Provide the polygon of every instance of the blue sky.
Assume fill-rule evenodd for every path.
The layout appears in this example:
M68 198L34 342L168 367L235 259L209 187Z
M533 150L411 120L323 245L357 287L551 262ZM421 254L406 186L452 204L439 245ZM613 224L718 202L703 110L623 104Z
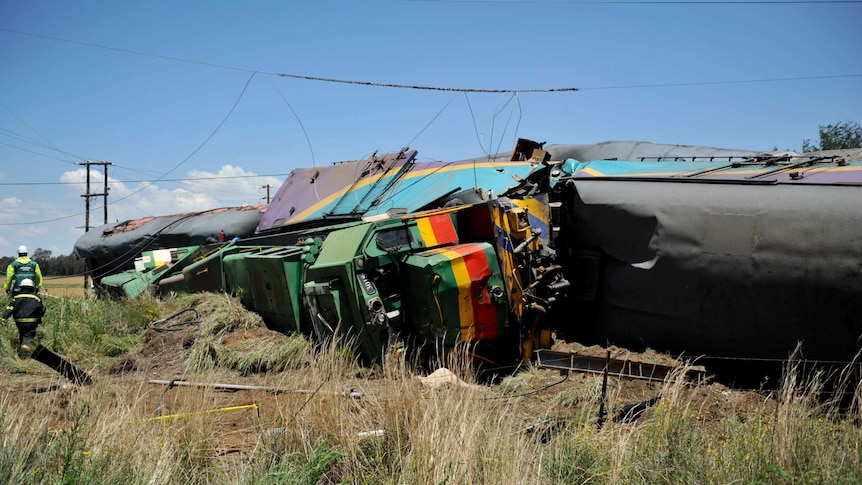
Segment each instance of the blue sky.
M779 4L591 3L540 1L210 1L204 2L0 1L0 254L12 255L19 244L69 255L84 226L84 161L109 162L109 221L262 202L269 184L274 192L292 168L356 159L409 146L418 150L420 159L457 160L511 149L518 136L551 143L585 144L617 139L759 150L800 149L803 138L817 139L818 125L843 121L862 122L862 3ZM316 81L280 76L276 73L359 81L454 88L528 90L576 87L578 92L473 93L392 88ZM91 226L103 223L101 197L92 200ZM94 166L92 192L100 192L102 167Z

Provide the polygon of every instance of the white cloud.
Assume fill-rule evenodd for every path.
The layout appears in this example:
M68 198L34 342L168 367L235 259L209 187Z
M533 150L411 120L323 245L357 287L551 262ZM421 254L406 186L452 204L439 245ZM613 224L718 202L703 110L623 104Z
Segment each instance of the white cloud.
M8 197L0 200L0 222L5 223L15 222L19 217L18 211L21 205L21 200L16 197Z
M216 177L249 177L255 174L227 164L215 174L202 171L190 171L187 176L190 180L182 182L183 187L173 188L161 188L172 182L139 182L132 184L126 184L109 176L109 193L108 200L110 221L133 219L149 216L156 216L187 212L207 210L236 204L236 199L244 199L249 204L257 203L256 183L250 183L244 178L212 178ZM85 190L86 177L86 170L81 169L64 173L60 180L76 185L69 186L71 191ZM101 192L103 185L103 174L91 171L90 180L91 192ZM91 201L91 211L95 207L102 207L103 198L95 196ZM270 183L281 183L276 179L268 177Z
M228 164L223 166L216 172L195 170L188 173L189 180L183 182L184 186L190 190L203 192L220 201L220 206L227 206L263 203L266 195L266 187L268 184L271 196L281 185L282 181L274 177L257 177L254 172L247 171L240 167Z
M23 244L35 250L37 248L49 249L56 254L69 254L71 247L61 247L56 236L56 229L65 227L64 222L44 223L39 223L42 219L56 215L56 208L38 198L32 202L24 203L19 199L10 198L0 201L0 221L3 225L0 240L0 254L9 255L14 255L16 247ZM11 206L17 210L9 212L5 210Z
M58 210L63 207L52 203L39 192L35 192L26 196L13 196L0 200L0 224L7 225L17 225L21 227L27 227L33 222L60 216Z
M124 183L110 176L108 182L108 223L145 217L206 210L222 207L263 203L266 195L265 185L269 184L273 196L283 181L274 177L256 177L255 173L238 166L227 164L215 171L191 170L186 174L173 177L192 179L179 182L162 181L154 184L147 182ZM86 171L83 167L63 173L59 181L66 184L65 188L21 187L0 200L0 254L13 254L18 245L24 244L30 247L51 250L54 255L66 255L72 252L75 242L82 235L85 222L85 200L80 196L86 192ZM101 226L104 220L103 196L90 198L90 228ZM104 186L104 174L98 170L90 170L90 193L101 193Z

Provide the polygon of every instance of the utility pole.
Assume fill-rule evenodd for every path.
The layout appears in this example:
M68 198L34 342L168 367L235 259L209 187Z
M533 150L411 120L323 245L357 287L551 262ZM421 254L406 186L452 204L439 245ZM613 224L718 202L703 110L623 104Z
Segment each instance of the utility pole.
M108 223L108 205L107 198L109 189L108 186L108 166L113 164L109 162L98 162L87 161L78 164L86 167L86 193L81 196L85 198L85 232L88 232L90 228L90 198L94 197L103 196L104 225ZM90 170L92 165L102 165L104 170L104 184L102 193L91 193L90 178ZM89 274L85 272L84 279L84 287L85 295L88 294L89 286Z
M265 188L267 192L266 193L266 201L268 205L270 202L270 184L266 184L265 186L262 186L262 188Z

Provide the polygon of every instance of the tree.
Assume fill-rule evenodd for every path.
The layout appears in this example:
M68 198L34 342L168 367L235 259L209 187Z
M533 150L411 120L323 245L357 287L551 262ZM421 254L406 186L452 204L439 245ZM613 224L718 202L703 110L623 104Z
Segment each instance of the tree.
M32 253L31 258L40 261L47 260L51 258L52 254L52 250L47 250L40 248L38 248Z
M862 127L856 122L839 122L835 124L819 125L819 130L820 142L819 146L812 143L810 139L804 139L802 143L802 152L808 152L826 150L853 148L862 148Z
M85 260L76 256L73 254L61 256L52 256L52 251L37 248L30 257L39 263L41 271L44 276L64 276L81 275L85 274L86 270ZM8 265L14 261L15 257L5 256L0 256L0 271L4 277Z

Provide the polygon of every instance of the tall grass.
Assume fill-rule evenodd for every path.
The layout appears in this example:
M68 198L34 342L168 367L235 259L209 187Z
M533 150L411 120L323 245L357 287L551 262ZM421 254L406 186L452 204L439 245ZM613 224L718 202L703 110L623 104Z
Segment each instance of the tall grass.
M472 380L468 349L439 357L460 379L460 384L430 385L417 377L419 366L393 347L381 367L363 369L342 341L315 349L299 336L250 340L238 337L259 324L233 300L220 295L203 299L129 302L54 301L42 337L47 345L106 363L104 334L119 338L140 334L154 320L196 304L204 320L192 348L211 356L206 365L192 365L188 355L184 377L198 381L264 379L268 385L292 391L271 396L257 409L212 412L226 397L212 389L154 391L144 380L119 382L96 370L92 386L72 387L60 377L28 369L23 376L1 359L0 416L0 483L205 484L419 483L524 484L585 483L593 484L714 483L862 483L862 435L857 408L823 398L821 376L803 376L792 366L787 369L780 390L760 396L754 409L727 409L723 417L710 414L711 401L725 395L672 376L657 389L658 401L633 423L610 418L599 427L596 416L602 396L599 378L560 379L560 385L548 386L538 369L528 367L495 385L481 385ZM630 382L612 379L605 400L612 411L626 403L620 395ZM361 399L349 398L338 392L349 388L361 394ZM32 392L31 376L45 392ZM0 345L0 358L11 351ZM153 419L157 402L162 416ZM141 343L130 338L131 351Z
M80 297L44 298L47 311L42 325L38 329L40 340L44 345L60 353L73 355L82 360L93 359L102 356L115 357L129 351L140 342L140 331L144 329L149 322L156 319L160 310L159 303L150 295L138 299L116 302Z

